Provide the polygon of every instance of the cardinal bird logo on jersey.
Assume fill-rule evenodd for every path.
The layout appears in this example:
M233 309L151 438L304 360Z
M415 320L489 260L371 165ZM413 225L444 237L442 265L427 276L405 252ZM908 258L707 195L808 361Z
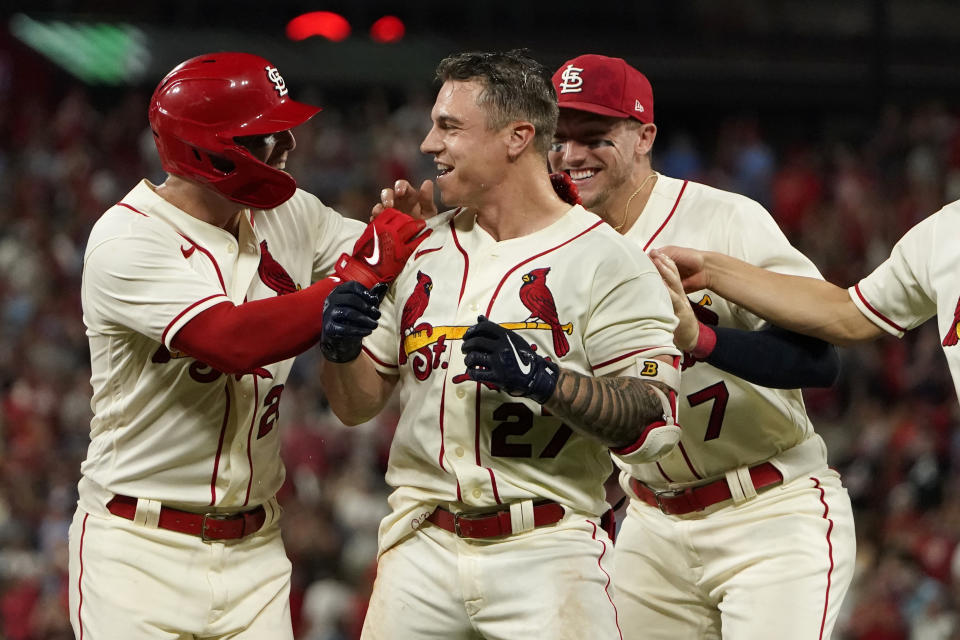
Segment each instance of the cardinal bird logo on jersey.
M428 306L433 285L432 277L418 270L416 284L412 293L404 305L401 316L401 335L405 336L418 331L427 331L429 336L432 332L432 327L426 323L414 326L423 314ZM407 359L407 354L401 343L399 355L399 364L403 365Z
M960 340L960 300L959 298L955 309L953 321L951 325L951 329L943 339L942 346L944 347L957 345Z
M553 295L546 284L546 276L551 267L546 267L533 270L522 276L524 284L519 288L519 296L521 301L530 312L530 319L537 319L550 326L553 340L554 350L558 359L569 353L570 348L559 319Z
M276 261L268 250L267 241L263 240L260 244L261 254L261 258L258 267L258 273L261 280L266 286L275 291L278 295L282 295L295 292L301 289L300 285L296 284L285 269Z

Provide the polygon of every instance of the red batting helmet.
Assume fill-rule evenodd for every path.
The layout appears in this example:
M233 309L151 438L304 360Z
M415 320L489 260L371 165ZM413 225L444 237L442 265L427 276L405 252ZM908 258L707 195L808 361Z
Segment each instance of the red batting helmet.
M319 108L290 100L286 86L277 69L261 57L244 53L214 53L189 59L176 67L160 82L151 99L149 119L163 168L167 172L206 184L232 201L260 209L274 208L287 200L295 193L296 182L290 175L257 159L245 148L236 143L235 137L276 133L288 130L305 122L318 112Z

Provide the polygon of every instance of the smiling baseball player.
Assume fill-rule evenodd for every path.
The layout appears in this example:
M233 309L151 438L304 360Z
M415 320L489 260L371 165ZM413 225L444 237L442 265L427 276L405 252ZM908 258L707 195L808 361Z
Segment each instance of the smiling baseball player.
M765 325L760 319L712 291L694 291L688 301L682 290L670 292L680 321L675 336L686 356L679 399L683 432L678 447L654 463L632 464L619 458L622 486L631 499L617 542L615 584L624 638L649 640L696 639L828 638L854 570L855 544L851 504L836 472L827 467L826 448L806 414L799 386L830 384L837 370L837 356L829 345ZM602 217L640 252L671 243L721 250L772 270L818 278L817 268L788 242L764 208L748 198L654 172L650 161L656 133L652 88L646 77L620 58L584 54L564 63L553 76L561 113L550 157L551 169L567 172L577 185L587 207Z
M260 57L241 53L216 53L187 60L164 77L151 98L149 118L162 164L170 176L159 186L144 180L95 223L86 248L81 295L91 354L92 409L91 441L79 486L79 504L70 531L70 617L77 638L132 639L207 638L292 639L289 605L290 568L277 527L280 511L274 496L284 479L277 430L280 402L293 357L319 341L323 303L336 302L346 289L391 281L423 236L413 237L425 224L388 210L367 227L344 218L302 190L283 169L295 139L290 131L320 110L292 100L277 69Z
M678 352L672 343L673 313L656 269L596 216L557 197L545 168L545 156L555 122L557 106L544 69L523 54L470 53L446 58L437 69L443 83L432 112L433 126L420 148L435 157L443 202L463 207L436 217L434 236L420 247L383 302L378 327L363 345L346 333L339 342L351 345L325 366L324 379L334 409L345 422L355 423L375 416L398 385L403 410L392 445L387 475L392 513L381 523L378 573L362 635L367 640L566 638L621 638L609 583L610 538L604 528L604 482L611 472L610 447L632 460L653 460L675 444L680 431L673 421L673 390L678 382ZM358 300L347 312L377 317L368 301ZM324 338L337 342L334 326L328 333L325 313Z

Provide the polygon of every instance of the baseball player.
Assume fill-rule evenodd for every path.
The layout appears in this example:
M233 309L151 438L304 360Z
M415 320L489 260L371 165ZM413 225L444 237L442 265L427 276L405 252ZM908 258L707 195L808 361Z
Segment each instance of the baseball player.
M960 255L951 241L960 225L960 201L954 201L910 229L895 245L889 257L870 274L846 290L830 283L768 272L722 254L667 246L657 258L667 274L672 271L680 286L709 289L782 326L842 345L872 340L887 333L900 337L936 315L943 349L957 392L960 397L960 286L957 277Z
M673 298L680 321L674 338L686 357L679 397L683 432L678 447L656 462L634 464L620 456L621 484L631 500L617 541L615 584L623 637L650 640L674 638L804 639L829 637L854 569L855 541L851 504L837 473L827 467L826 447L806 415L799 386L830 385L838 369L838 356L830 345L775 328L763 328L763 321L710 290ZM774 271L819 278L816 268L788 242L760 204L741 196L659 174L650 167L655 135L652 89L645 76L621 59L584 54L563 64L553 76L560 107L558 128L549 158L552 169L566 172L576 183L586 207L601 216L640 253L670 243L722 250Z
M288 152L296 145L290 129L305 122L320 109L293 101L278 69L262 58L244 53L216 53L190 59L173 69L159 84L149 106L149 119L162 165L170 176L159 186L144 180L99 219L91 231L84 259L82 302L91 355L92 408L91 441L79 486L79 505L70 530L70 616L77 638L292 638L289 606L290 568L276 524L281 512L274 497L284 478L277 432L279 404L293 357L319 340L323 304L393 279L423 236L413 237L425 224L390 209L368 226L344 218L307 193L283 170Z
M386 481L395 488L389 500L393 512L381 523L378 573L364 626L363 638L418 639L621 638L610 586L610 539L606 531L604 481L611 471L610 447L629 460L653 460L675 445L679 430L673 419L673 391L678 383L679 351L672 345L673 313L656 269L597 217L558 198L544 169L558 109L546 70L520 52L459 54L441 61L436 74L442 85L432 111L433 126L420 147L435 158L443 203L459 207L431 219L435 232L416 252L378 311L364 299L325 313L324 340L338 340L344 348L326 363L324 377L333 410L350 425L375 416L397 386L403 408L391 450ZM343 312L344 326L363 327L363 317L380 324L364 342L326 322L334 311Z

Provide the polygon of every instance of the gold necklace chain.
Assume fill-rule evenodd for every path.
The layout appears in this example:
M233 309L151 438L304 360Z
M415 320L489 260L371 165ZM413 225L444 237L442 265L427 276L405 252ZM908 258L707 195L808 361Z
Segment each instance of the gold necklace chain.
M657 176L656 171L647 176L636 190L629 197L625 206L623 217L620 224L613 227L615 231L619 231L626 224L630 204L632 201L641 191L649 181Z

